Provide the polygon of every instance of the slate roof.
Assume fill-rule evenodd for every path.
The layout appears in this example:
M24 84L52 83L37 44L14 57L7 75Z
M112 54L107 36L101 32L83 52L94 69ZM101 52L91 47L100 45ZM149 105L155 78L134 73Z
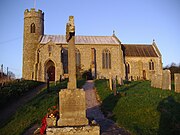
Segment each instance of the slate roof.
M123 47L124 54L125 56L134 57L158 57L158 55L155 50L153 46L151 45L144 45L128 44L124 44L122 45Z
M75 39L75 44L109 44L116 45L120 44L118 40L115 37L111 36L76 36ZM66 40L66 36L64 35L43 35L40 40L40 44L45 44L51 41L55 43L56 44L67 44Z

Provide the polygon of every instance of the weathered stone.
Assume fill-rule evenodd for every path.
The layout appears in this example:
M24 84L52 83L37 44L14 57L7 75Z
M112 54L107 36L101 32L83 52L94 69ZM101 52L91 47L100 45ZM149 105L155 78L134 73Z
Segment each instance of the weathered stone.
M180 73L175 73L174 76L175 90L175 92L180 93Z
M116 78L113 78L113 91L115 97L117 95L116 82Z
M171 90L171 75L170 70L163 70L162 83L162 89Z
M56 126L56 118L46 118L47 125L48 127L55 126Z
M151 79L151 87L155 87L155 74L152 74Z
M112 79L113 78L109 77L109 87L111 91L112 89Z
M156 76L155 74L155 80L154 85L155 83L155 88L160 88L161 90L162 86L162 75L161 74L157 74Z
M96 77L96 52L95 48L91 48L91 62L92 60L91 64L91 68L92 78L95 79Z
M75 57L76 59L75 54L75 33L74 18L73 16L69 16L69 23L67 23L66 28L66 39L68 43L68 68L69 76L68 89L76 89L76 61Z
M58 122L58 126L77 126L88 125L88 119L86 117L86 108L85 93L83 89L77 89L73 90L66 89L59 91L60 105L60 118Z
M98 126L92 125L94 126L86 126L70 127L65 127L51 128L47 128L46 133L48 135L100 135L100 130L99 126Z

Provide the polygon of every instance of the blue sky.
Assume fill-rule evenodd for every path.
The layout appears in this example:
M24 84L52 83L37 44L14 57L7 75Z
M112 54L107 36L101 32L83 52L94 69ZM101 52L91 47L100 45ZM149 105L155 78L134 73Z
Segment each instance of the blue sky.
M112 35L114 29L117 36L123 44L124 43L151 44L154 39L163 57L163 67L174 62L178 64L180 63L180 1L178 0L36 0L36 9L41 9L45 14L45 34L65 34L65 26L69 15L73 15L75 18L76 31L76 35L102 35L107 36ZM9 67L9 69L15 73L17 77L21 77L22 65L23 34L23 22L24 10L34 7L34 0L1 0L0 3L0 64L4 64L4 67Z

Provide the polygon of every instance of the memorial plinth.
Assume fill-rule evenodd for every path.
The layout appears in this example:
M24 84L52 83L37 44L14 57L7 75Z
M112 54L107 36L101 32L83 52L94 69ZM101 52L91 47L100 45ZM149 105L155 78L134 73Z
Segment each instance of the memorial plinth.
M86 106L85 93L83 89L78 89L72 90L64 89L59 92L60 103L60 118L58 122L58 126L79 126L88 125L88 119L86 117Z

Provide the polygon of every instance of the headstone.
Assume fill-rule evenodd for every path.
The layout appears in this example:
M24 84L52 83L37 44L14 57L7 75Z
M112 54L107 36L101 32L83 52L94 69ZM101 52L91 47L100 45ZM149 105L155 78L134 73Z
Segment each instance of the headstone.
M116 82L116 78L113 78L113 91L115 97L117 95Z
M162 83L162 89L166 90L164 89L168 90L171 90L171 75L170 70L163 70Z
M110 75L109 80L109 87L111 91L112 89L112 79Z
M151 87L155 87L155 78L156 78L155 74L152 74L151 81Z
M123 83L123 79L122 78L117 76L117 80L119 85L125 85Z
M180 93L180 73L175 73L174 76L175 90L175 92Z
M162 75L161 74L157 74L156 76L155 74L155 88L160 88L161 90L162 86Z

